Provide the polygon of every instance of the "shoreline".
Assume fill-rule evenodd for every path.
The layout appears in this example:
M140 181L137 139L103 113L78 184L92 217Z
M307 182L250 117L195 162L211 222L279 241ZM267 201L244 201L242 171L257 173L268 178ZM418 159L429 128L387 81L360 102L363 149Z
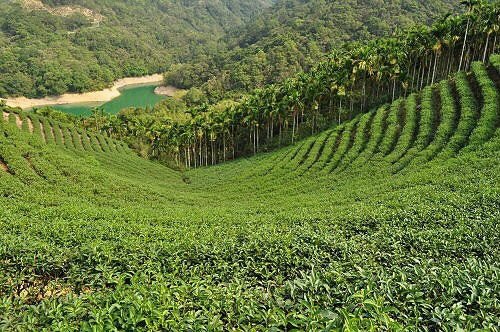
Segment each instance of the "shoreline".
M106 103L121 95L120 89L130 86L151 84L163 82L163 74L155 74L147 76L122 78L116 81L111 88L103 89L105 90L81 93L69 93L58 96L51 96L38 99L22 97L10 98L2 98L1 100L5 101L7 106L14 107L19 107L22 109L29 109L35 107L73 104L96 103Z

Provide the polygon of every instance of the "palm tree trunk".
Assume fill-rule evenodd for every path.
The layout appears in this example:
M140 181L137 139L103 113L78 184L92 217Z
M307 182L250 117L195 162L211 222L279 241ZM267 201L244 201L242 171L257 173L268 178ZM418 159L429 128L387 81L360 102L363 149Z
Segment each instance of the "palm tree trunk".
M274 137L274 120L272 116L271 119L271 141Z
M225 131L223 134L223 159L225 163L226 160L226 144Z
M312 126L311 124L312 130L312 135L314 135L315 123L314 124L315 118L314 113L312 116Z
M271 119L271 141L274 137L274 121L272 116Z
M424 85L425 75L425 68L427 61L427 55L426 58L423 60L422 65L422 70L420 83L420 87L419 91L420 90L422 89Z
M249 144L252 144L252 148L253 146L253 135L252 137L253 130L253 126L252 128L250 124L249 131Z
M429 85L430 84L430 80L431 78L433 57L431 53L431 55L429 61L428 69L427 74L427 78L426 85Z
M211 137L211 159L212 165L215 165L215 152L214 141Z
M330 95L329 103L328 118L330 121L333 113L333 96Z
M447 75L450 75L452 66L451 64L452 62L453 52L453 48L454 47L450 48L448 59L447 68Z
M476 56L477 50L482 47L478 46L480 45L473 45L472 48L472 58L471 56L472 61L470 62L476 61L476 59L479 60Z
M483 63L486 61L487 52L489 44L490 34L489 32L487 35L486 42L484 50L483 57L482 59Z
M254 123L253 128L253 145L254 155L255 155L257 151L256 136L256 127Z
M208 141L206 137L205 139L205 163L207 167L208 165Z
M363 114L366 106L366 71L364 74L363 83L363 87L362 91L363 99L361 111Z
M281 147L282 141L282 126L281 117L280 115L279 122L279 144Z
M396 87L396 78L394 78L393 81L392 97L392 101L393 103L395 99Z
M203 152L202 141L202 137L200 137L199 155L199 162L200 166L203 165Z
M338 117L338 123L340 126L341 122L341 117L342 103L342 99L340 98L339 102Z
M435 55L433 71L431 85L433 85L435 81L436 71L437 66L438 54L436 53Z
M468 34L470 22L470 18L468 18L466 28L463 44L459 66L458 71L461 71L462 67L462 64L465 52L466 45Z
M234 138L234 125L232 125L231 132L231 137L232 151L232 155L234 161L235 158L235 153L236 147L235 143L236 145Z
M469 70L471 62L471 57L470 55L471 47L468 47L466 56L464 70L467 71Z
M259 149L259 127L257 123L256 125L256 150L258 153Z
M192 147L193 157L194 168L196 169L197 167L197 160L196 155L197 157L196 150L196 139L195 142Z
M415 61L413 69L412 80L411 86L411 90L414 91L415 75L416 75L417 61Z

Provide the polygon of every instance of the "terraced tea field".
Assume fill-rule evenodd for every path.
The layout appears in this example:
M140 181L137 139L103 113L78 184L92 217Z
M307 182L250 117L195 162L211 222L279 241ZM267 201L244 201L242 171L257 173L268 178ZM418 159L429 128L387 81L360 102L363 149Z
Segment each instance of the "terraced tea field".
M215 166L181 173L140 158L120 142L36 117L4 113L0 127L0 219L0 329L11 330L212 330L286 331L299 330L479 330L500 330L500 246L500 57L493 57L491 67L474 63L471 74L464 73L368 113L281 150Z

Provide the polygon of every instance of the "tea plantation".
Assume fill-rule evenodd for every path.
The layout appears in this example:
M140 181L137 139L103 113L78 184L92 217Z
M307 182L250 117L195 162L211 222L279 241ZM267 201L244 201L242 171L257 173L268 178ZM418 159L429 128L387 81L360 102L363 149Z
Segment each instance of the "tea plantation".
M226 330L267 331L394 331L398 330L423 331L500 331L500 57L493 56L489 67L475 62L469 75L464 73L372 111L282 150L182 173L138 157L121 142L31 115L3 112L0 125L0 330L101 331L222 331Z

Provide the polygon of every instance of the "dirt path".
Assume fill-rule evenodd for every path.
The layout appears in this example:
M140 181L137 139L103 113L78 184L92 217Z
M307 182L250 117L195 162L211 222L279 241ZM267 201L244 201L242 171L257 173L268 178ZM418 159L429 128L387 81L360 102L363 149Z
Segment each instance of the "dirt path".
M18 114L15 114L16 124L19 129L22 129L23 121Z
M4 122L8 122L9 120L9 113L5 112L3 112L3 118Z
M56 129L57 131L58 129L60 134L62 145L65 145L65 138L62 128L58 125Z
M55 133L54 128L51 124L50 127L50 131L52 138L54 142L56 141L56 137Z
M34 132L34 128L33 123L31 119L32 118L27 117L26 116L25 121L27 121L29 132L32 133Z
M38 99L32 99L24 97L9 98L5 99L7 106L15 107L19 107L23 109L52 105L60 105L82 103L105 103L121 95L119 90L124 87L131 85L135 85L161 83L164 77L160 74L156 74L151 76L124 78L116 81L112 87L104 90L79 94L72 93L64 94L60 96L55 96Z
M5 172L10 173L9 167L7 165L3 160L4 159L0 158L0 170L1 170Z
M41 135L45 143L47 143L47 140L45 134L44 126L40 120L39 123Z

